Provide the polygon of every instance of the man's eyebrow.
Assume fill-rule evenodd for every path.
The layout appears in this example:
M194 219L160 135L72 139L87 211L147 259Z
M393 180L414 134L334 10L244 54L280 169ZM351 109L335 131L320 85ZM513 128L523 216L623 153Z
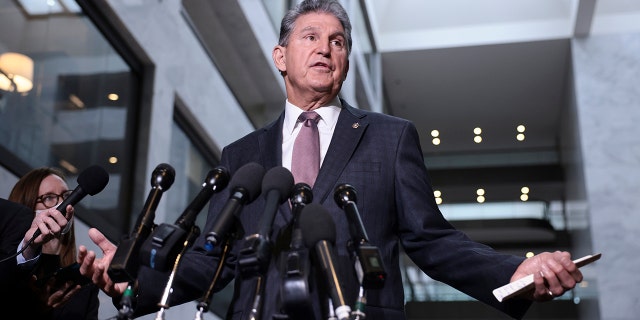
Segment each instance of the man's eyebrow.
M317 30L317 28L313 26L307 26L303 28L300 31L300 32L315 31Z
M307 32L311 31L314 32L318 30L318 28L313 26L306 26L300 30L301 34L303 32ZM331 38L338 37L346 38L344 31L336 31L331 34L330 35Z
M345 33L342 31L337 31L333 33L330 36L330 38L341 37L346 39Z

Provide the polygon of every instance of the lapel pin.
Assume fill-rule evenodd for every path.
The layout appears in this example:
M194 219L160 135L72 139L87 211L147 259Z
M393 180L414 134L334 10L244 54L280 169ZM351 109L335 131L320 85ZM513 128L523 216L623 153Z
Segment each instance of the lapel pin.
M356 122L357 123L353 123L352 126L352 128L357 129L360 125L360 124Z

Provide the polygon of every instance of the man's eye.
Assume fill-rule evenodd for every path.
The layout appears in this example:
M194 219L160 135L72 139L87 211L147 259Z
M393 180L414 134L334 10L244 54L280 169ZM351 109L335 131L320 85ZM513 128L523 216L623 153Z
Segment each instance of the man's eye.
M343 45L342 41L336 40L332 41L332 43L333 45L338 47L342 47Z

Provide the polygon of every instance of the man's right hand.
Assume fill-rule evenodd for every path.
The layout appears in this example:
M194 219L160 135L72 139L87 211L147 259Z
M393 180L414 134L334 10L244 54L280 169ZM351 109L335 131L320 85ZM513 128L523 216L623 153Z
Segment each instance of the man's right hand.
M109 266L118 247L112 243L96 228L92 228L87 232L90 238L102 251L102 258L96 258L96 252L87 249L84 245L80 245L78 249L78 262L80 265L80 273L85 276L91 278L93 283L103 290L108 295L112 297L118 297L123 294L128 284L127 282L116 283L112 282L107 272Z

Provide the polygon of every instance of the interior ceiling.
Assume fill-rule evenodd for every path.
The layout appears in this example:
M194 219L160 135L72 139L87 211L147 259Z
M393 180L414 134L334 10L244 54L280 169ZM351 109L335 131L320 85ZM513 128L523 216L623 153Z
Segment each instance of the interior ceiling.
M487 201L518 201L521 186L530 186L532 199L550 201L562 199L564 178L558 150L562 121L571 100L571 38L593 32L594 16L640 11L640 4L621 0L610 0L602 4L593 0L488 0L484 1L468 0L434 1L412 0L359 0L359 4L366 9L375 47L381 52L385 112L413 121L420 132L423 150L434 186L442 191L445 203L474 202L476 188L487 188ZM233 7L214 1L183 0L184 11L217 65L227 70L223 75L256 126L262 125L281 111L282 92L272 88L268 90L254 77L241 76L245 69L267 75L264 59L237 59L233 52L260 51L261 47L245 38L225 45L215 38L234 39L228 35L252 29L239 12L240 6ZM215 28L211 28L211 15L202 14L209 11L224 12ZM525 141L516 141L516 125L526 125ZM440 130L441 145L431 145L432 129ZM483 143L475 144L473 130L476 126L482 129Z

